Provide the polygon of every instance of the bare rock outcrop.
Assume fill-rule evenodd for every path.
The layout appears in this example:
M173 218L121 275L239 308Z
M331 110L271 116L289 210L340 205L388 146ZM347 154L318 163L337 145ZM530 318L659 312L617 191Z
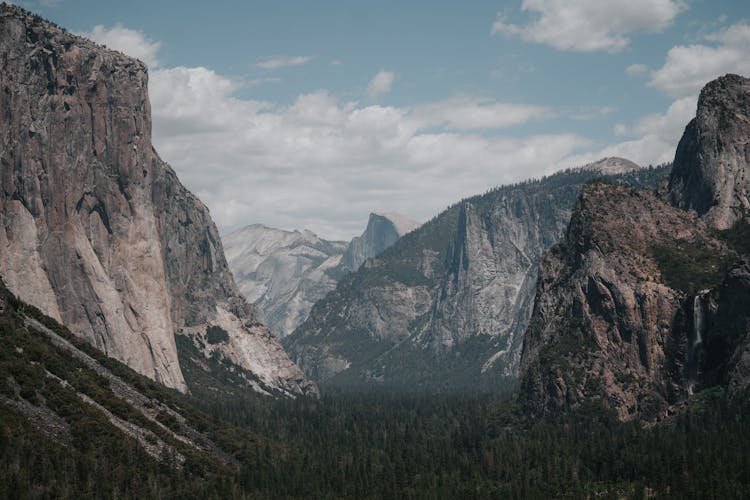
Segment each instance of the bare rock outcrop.
M219 236L206 207L181 185L172 169L160 159L152 147L147 68L143 63L75 36L15 6L1 4L0 9L0 203L0 273L14 293L139 372L180 391L188 390L178 360L174 333L201 336L215 324L229 332L231 342L214 347L218 354L257 374L269 388L296 395L313 388L264 327L256 324L250 306L238 291L227 266Z
M353 238L345 250L341 259L340 267L342 272L350 272L355 271L369 258L375 257L391 246L404 235L419 227L419 223L403 215L394 213L371 213L365 230L361 236Z
M579 198L564 241L547 252L540 269L534 311L524 338L519 398L530 414L543 415L564 411L594 400L614 410L620 418L654 422L676 411L698 391L714 387L723 389L729 402L748 402L750 381L750 275L747 258L750 253L750 228L746 218L750 207L748 169L750 153L750 79L730 74L707 84L700 94L697 115L687 126L676 152L674 166L660 200L648 193L604 184L587 185Z
M592 170L597 171L603 174L608 174L612 175L621 174L637 170L641 167L637 164L629 160L619 157L607 157L580 167L581 170Z
M701 387L721 386L726 388L728 399L736 401L750 401L750 257L746 257L731 268L723 282L718 286L702 296L697 304L703 317L691 339L695 343L700 340L700 352L695 361L695 371Z
M324 240L308 230L285 231L258 224L249 225L226 236L224 242L228 262L242 293L263 313L263 318L279 339L286 337L305 321L314 304L332 290L343 276L358 269L367 259L376 256L396 242L400 237L418 227L418 223L403 215L391 213L383 214L371 213L364 233L348 242Z
M586 401L598 400L625 419L657 420L666 416L673 406L686 400L692 389L688 364L691 355L688 334L693 324L693 297L706 278L722 271L722 265L731 252L697 216L668 205L649 192L602 183L586 185L579 198L565 238L545 255L541 265L534 311L524 338L519 394L528 411L537 415L552 414L579 406ZM701 275L684 287L679 274L689 271L675 267L670 259L693 250L711 258L706 261L708 276Z
M710 225L718 229L728 229L750 211L750 80L741 76L729 74L708 83L701 92L696 116L687 126L677 149L666 196L670 203L687 210L693 210L706 219Z

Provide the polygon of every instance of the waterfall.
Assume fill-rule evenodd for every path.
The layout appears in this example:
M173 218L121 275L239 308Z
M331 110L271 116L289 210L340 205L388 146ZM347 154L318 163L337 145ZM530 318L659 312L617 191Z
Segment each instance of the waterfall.
M693 299L693 330L692 341L688 340L687 385L687 389L688 395L693 395L696 380L700 372L700 362L702 351L704 320L703 296L706 291L699 291Z
M702 344L703 315L702 296L700 292L694 297L693 304L693 317L694 331L693 348L696 348Z

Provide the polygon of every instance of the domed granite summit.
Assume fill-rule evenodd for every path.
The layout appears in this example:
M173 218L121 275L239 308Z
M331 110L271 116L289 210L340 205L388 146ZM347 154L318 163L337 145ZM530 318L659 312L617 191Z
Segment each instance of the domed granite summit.
M716 229L727 229L750 211L750 79L738 75L728 74L707 84L701 92L696 116L687 126L677 149L673 168L668 187L668 200L674 205L687 210L694 210Z
M0 274L14 294L56 319L106 352L151 378L183 392L189 390L180 363L174 335L184 335L204 357L216 355L241 371L247 385L261 391L293 395L316 390L268 331L255 321L251 307L238 291L225 260L219 236L206 207L180 183L172 169L160 159L152 147L150 109L147 88L147 69L143 63L71 34L15 6L1 4L0 9L0 171ZM212 343L206 338L209 330L225 332Z

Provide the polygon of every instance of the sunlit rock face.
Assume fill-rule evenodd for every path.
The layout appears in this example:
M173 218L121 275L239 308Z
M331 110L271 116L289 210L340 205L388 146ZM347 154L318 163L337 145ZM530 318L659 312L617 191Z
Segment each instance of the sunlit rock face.
M371 213L363 235L353 238L349 243L324 240L310 231L287 231L268 227L261 224L249 225L226 236L224 242L228 263L242 292L263 314L264 320L280 339L289 335L306 319L313 305L334 288L339 280L349 272L357 270L367 258L374 257L389 247L405 234L418 227L418 223L403 215L391 213L385 214Z
M158 157L152 146L147 70L143 63L70 34L14 6L0 5L0 216L0 273L13 293L62 322L102 350L157 381L184 392L189 390L178 361L175 333L201 337L209 326L220 323L229 333L231 342L212 349L255 375L269 388L293 395L314 389L265 328L256 323L250 306L237 290L226 263L219 236L206 207L181 185L172 169Z
M323 297L334 288L340 275L338 269L347 243L323 240L309 231L286 231L267 227L260 224L252 224L232 233L223 238L228 262L241 291L263 314L263 318L279 339L287 336L304 320L315 302Z

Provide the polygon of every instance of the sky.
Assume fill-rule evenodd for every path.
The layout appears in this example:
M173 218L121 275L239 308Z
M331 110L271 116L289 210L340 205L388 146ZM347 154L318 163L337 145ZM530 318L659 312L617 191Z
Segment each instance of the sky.
M459 200L497 186L584 164L606 156L622 156L643 165L670 162L685 125L694 116L699 90L709 80L729 72L750 76L750 2L746 0L654 0L378 1L158 1L20 0L15 2L71 31L143 60L148 66L154 144L161 157L172 165L184 184L203 200L223 234L254 222L285 229L308 229L328 239L348 239L362 232L370 212L399 212L423 222Z

